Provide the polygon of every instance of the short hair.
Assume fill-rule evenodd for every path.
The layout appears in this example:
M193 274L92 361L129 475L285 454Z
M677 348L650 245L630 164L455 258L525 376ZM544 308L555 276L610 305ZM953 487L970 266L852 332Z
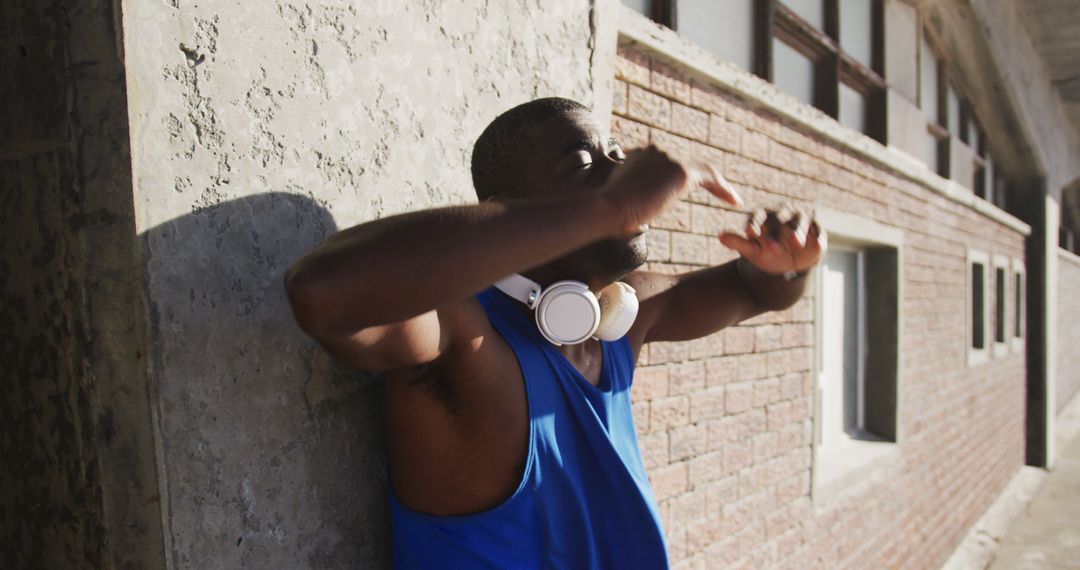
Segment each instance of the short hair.
M572 100L558 97L538 99L519 105L501 114L488 125L476 141L471 158L471 170L474 187L478 198L484 200L496 194L512 193L522 182L521 165L525 162L528 149L524 133L534 126L552 118L561 117L573 112L590 110L582 104Z

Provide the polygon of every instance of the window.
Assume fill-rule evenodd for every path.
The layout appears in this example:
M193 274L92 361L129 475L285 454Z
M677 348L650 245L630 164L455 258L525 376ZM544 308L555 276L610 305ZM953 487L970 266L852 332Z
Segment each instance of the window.
M676 29L687 38L708 50L748 71L754 71L754 20L755 0L726 0L719 2L712 0L680 0L675 17Z
M1024 335L1026 314L1025 310L1026 280L1025 266L1023 260L1013 259L1012 264L1013 285L1012 289L1013 317L1012 338L1011 344L1014 352L1024 351Z
M997 255L993 256L994 275L994 356L999 357L1008 353L1011 329L1008 325L1009 282L1010 264L1008 257Z
M988 285L987 281L989 258L985 252L969 250L967 258L968 308L968 322L970 334L968 352L968 364L973 365L988 361L988 343L987 332L988 310L987 300L988 294Z
M829 494L866 475L866 470L878 467L882 459L894 455L897 436L897 407L900 324L899 300L900 296L899 255L903 235L899 230L853 215L819 209L814 215L830 234L830 248L815 274L816 328L815 356L817 413L815 417L815 493Z
M669 27L722 58L775 83L777 87L805 103L816 107L843 124L883 142L885 129L882 30L883 0L683 0L627 0L626 5Z

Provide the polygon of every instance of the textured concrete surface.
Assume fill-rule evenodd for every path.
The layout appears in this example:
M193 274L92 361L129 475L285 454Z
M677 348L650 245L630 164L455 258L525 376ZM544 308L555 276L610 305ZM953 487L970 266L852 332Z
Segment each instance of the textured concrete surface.
M537 96L560 95L591 102L590 76L606 66L592 39L600 17L586 1L446 2L279 1L252 3L171 1L122 3L137 218L151 325L151 376L160 440L166 548L171 568L342 568L386 566L389 560L385 466L383 461L380 381L339 370L293 325L280 283L284 269L305 251L334 230L402 211L474 200L467 164L474 138L498 112Z
M994 560L988 567L992 570L1080 569L1080 509L1080 423L1080 398L1075 398L1059 419L1059 454L1056 466L1047 476L1044 483L1028 506L1024 515L1013 523L1007 536L996 552Z

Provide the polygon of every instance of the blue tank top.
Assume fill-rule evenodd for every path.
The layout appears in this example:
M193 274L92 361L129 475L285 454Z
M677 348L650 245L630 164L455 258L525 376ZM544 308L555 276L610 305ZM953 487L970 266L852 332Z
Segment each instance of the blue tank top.
M592 386L560 352L542 338L534 323L508 297L492 287L477 296L493 326L509 344L520 363L528 400L529 434L527 458L520 484L511 496L494 508L467 516L433 516L414 511L401 504L391 490L394 559L397 568L418 569L530 569L534 568L641 569L668 568L668 560L657 508L640 453L631 411L630 388L635 363L628 338L602 343L602 371L599 386Z

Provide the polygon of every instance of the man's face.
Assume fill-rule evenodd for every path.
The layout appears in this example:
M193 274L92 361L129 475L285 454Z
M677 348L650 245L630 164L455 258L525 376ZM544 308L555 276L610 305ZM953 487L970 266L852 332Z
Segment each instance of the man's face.
M547 120L526 131L526 145L531 151L522 171L526 178L522 186L525 195L533 197L552 196L598 191L626 157L616 141L603 132L591 114L584 112L571 112L566 115ZM551 264L570 277L586 281L605 281L617 279L642 265L647 257L647 243L643 233L626 238L608 239L593 243L567 255Z

